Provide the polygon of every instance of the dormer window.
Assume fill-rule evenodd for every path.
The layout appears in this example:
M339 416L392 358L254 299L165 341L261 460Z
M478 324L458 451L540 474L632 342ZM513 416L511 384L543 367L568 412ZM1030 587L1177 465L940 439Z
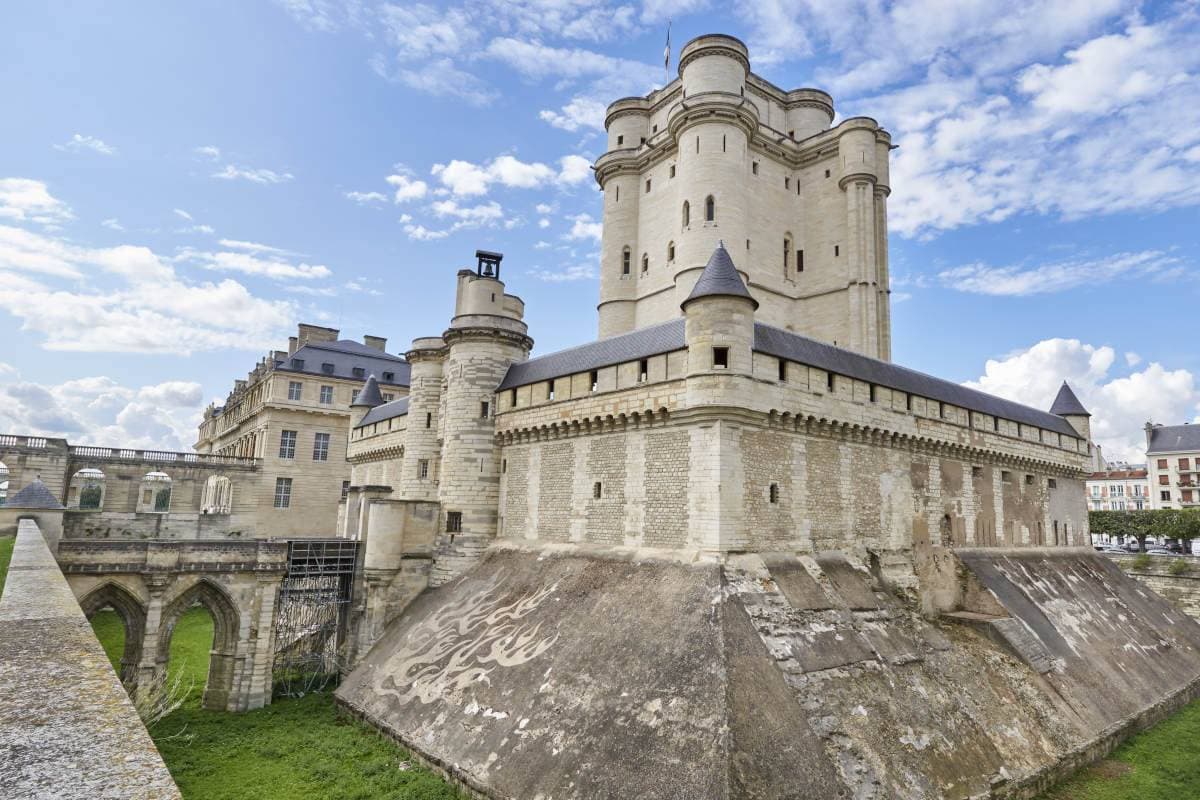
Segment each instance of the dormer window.
M394 383L395 376L393 372L383 372L383 379L385 382Z
M293 358L291 361L292 368L295 369L300 370L304 368L305 361L302 359Z
M326 362L321 365L322 373L329 374L334 374L334 364Z
M354 367L352 371L353 376L357 378L361 378L365 376L365 369L361 367Z

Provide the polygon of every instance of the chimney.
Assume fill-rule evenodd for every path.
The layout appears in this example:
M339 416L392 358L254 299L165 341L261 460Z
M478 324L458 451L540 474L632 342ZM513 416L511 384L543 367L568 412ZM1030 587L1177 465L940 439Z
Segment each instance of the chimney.
M319 326L305 323L300 323L298 327L298 338L301 347L309 343L330 342L337 341L340 331L336 329Z
M1145 425L1146 450L1150 451L1153 432L1156 426L1152 422L1148 421Z
M294 336L288 338L288 347L287 356L291 356L299 349L298 338Z
M364 345L385 353L387 340L385 337L381 337L369 335L364 335L363 340Z

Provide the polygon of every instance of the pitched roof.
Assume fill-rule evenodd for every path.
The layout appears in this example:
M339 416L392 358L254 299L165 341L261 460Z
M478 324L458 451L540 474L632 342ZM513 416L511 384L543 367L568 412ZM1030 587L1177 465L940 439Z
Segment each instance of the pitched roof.
M403 397L375 407L369 410L357 427L359 428L382 421L401 416L406 415L409 409L409 397Z
M362 374L375 374L384 385L408 386L410 379L410 365L402 357L390 354L352 340L339 340L332 342L309 342L285 359L277 360L274 365L278 370L319 376L323 375L346 379L360 378ZM332 364L332 371L328 372L323 369L324 364ZM391 380L384 379L385 372L393 374ZM355 375L355 368L361 369L362 373ZM296 366L299 361L303 366Z
M535 358L512 364L497 391L640 359L686 348L684 318L678 318L673 320Z
M750 293L724 245L722 240L715 249L690 294L681 304L681 308L685 308L692 301L703 297L718 296L742 297L751 300L756 308L759 304Z
M1165 453L1189 451L1200 451L1200 425L1185 425L1171 426L1156 426L1151 429L1149 445L1147 449L1147 454Z
M59 510L65 508L40 479L36 479L8 498L6 507L16 509L38 509Z
M370 374L367 379L357 398L351 403L351 407L360 407L364 406L372 408L383 404L383 398L374 374Z
M997 397L887 362L871 358L762 323L755 323L754 350L790 361L809 365L831 372L1013 421L1078 438L1078 432L1062 417ZM511 365L497 391L508 389L674 351L686 349L685 320L681 318ZM1199 424L1195 429L1200 440Z
M1091 416L1089 412L1084 408L1066 381L1064 381L1050 409L1050 413L1061 416Z

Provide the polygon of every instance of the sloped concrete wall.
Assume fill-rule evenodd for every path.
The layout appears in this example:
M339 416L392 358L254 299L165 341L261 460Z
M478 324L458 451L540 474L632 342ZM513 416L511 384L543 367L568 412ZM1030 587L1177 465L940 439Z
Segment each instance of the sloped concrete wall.
M168 800L181 796L34 522L21 522L0 607L0 796L9 800L125 798L132 800Z
M450 584L422 595L390 628L338 691L338 700L485 796L503 798L841 798L904 800L1027 797L1069 771L1105 753L1131 731L1160 718L1195 694L1200 678L1200 626L1087 550L966 551L959 568L977 611L931 620L921 615L910 593L892 590L841 554L733 556L722 564L649 560L636 551L603 553L562 546L553 551L493 550L482 564Z

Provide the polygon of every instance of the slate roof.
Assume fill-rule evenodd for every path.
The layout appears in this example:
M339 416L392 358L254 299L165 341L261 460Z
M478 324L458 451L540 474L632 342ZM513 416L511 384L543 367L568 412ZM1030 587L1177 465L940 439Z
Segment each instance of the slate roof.
M7 500L6 507L16 509L36 509L59 510L65 508L40 479L35 480L12 495Z
M1189 451L1200 451L1200 425L1185 425L1171 426L1155 426L1151 431L1147 455L1159 453L1167 453Z
M350 404L352 408L357 407L366 406L372 408L383 404L383 398L378 386L377 380L374 374L370 374L367 379L357 398Z
M756 309L759 304L751 295L722 241L714 251L688 297L681 304L681 309L692 301L703 297L724 296L742 297L752 300Z
M311 342L306 344L289 357L275 362L277 370L315 376L327 376L348 379L360 379L360 375L354 375L354 368L361 368L364 374L375 374L381 384L395 386L408 386L410 381L410 364L400 356L392 355L352 340L340 340L333 342ZM325 362L333 365L332 373L323 372L322 366ZM388 381L383 379L384 372L394 373L394 380ZM297 358L303 362L303 367L292 366Z
M1050 409L1050 413L1062 416L1072 415L1077 416L1091 416L1073 392L1066 381L1064 381Z
M754 350L793 362L810 365L824 370L1009 420L1078 438L1078 433L1063 417L997 397L887 362L871 358L762 323L755 323ZM496 391L504 390L686 348L685 319L674 320L525 361L512 364ZM1200 428L1195 428L1200 450Z
M640 359L686 348L685 321L682 317L673 320L524 361L512 364L497 391Z
M361 427L407 414L409 407L409 397L403 397L372 408L364 417L357 427Z

